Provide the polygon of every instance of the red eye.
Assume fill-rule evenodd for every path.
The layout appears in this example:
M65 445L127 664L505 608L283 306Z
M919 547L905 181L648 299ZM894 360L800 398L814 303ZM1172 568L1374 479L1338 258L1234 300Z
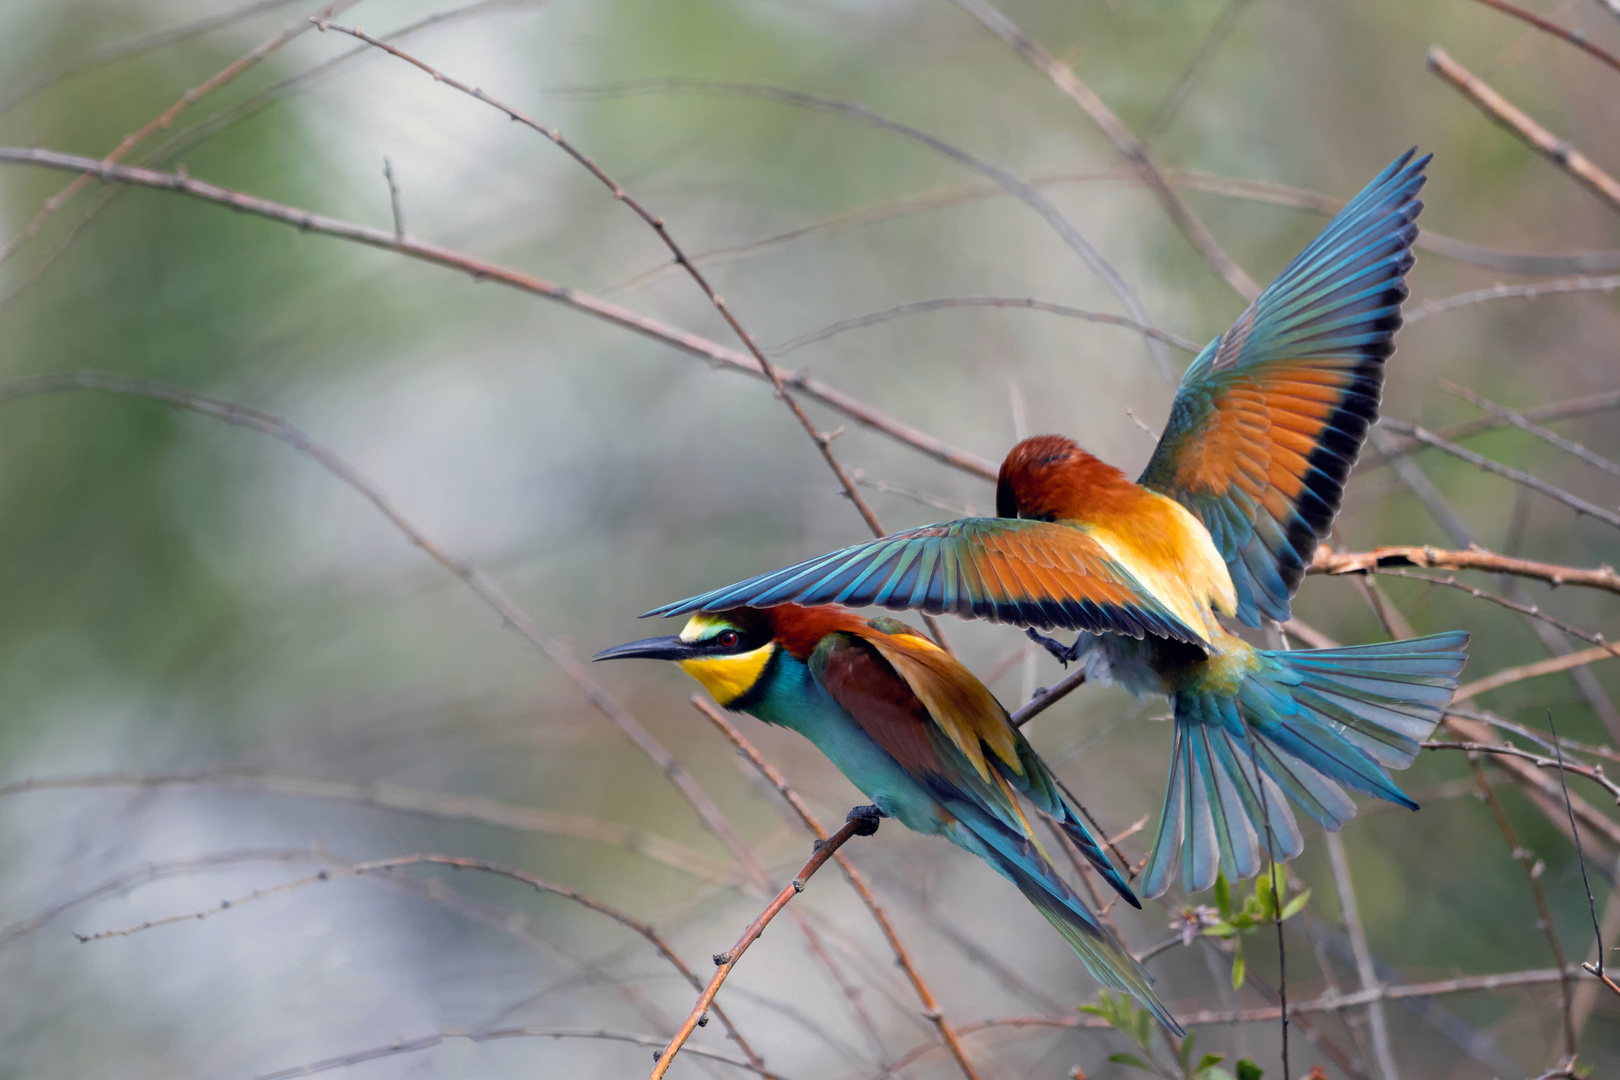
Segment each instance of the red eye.
M721 632L717 639L718 644L723 648L728 649L735 647L738 643L739 639L736 632L729 630Z

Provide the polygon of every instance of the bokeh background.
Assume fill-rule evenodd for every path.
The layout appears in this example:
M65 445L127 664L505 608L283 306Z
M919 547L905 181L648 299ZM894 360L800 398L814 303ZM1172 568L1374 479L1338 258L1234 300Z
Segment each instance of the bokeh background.
M436 1035L519 1027L668 1035L694 995L639 937L589 911L508 882L420 869L328 882L125 937L78 944L85 934L194 910L358 860L432 851L511 863L653 923L702 974L763 902L672 784L547 661L350 489L284 444L148 400L81 391L0 405L0 799L0 1076L256 1077ZM478 564L579 657L652 631L639 611L866 535L812 446L766 387L540 298L161 192L90 186L0 267L0 364L6 379L90 368L167 381L284 417L352 463L448 551ZM971 16L951 3L363 0L340 17L381 35L419 24L399 45L565 132L668 223L767 347L893 305L948 296L1030 297L1111 313L1119 302L1035 213L919 143L824 112L637 81L675 78L768 84L862 104L1033 181L1139 291L1156 325L1202 342L1230 324L1243 302L1196 254L1082 111ZM1010 0L1003 9L1140 132L1220 242L1257 281L1269 280L1325 220L1311 211L1218 188L1258 180L1346 199L1409 145L1435 152L1423 226L1496 251L1541 254L1620 248L1620 216L1495 126L1424 68L1436 43L1601 164L1620 168L1620 76L1558 41L1466 0L1329 4L1281 0ZM129 158L341 218L391 228L388 160L409 233L573 286L734 346L725 326L641 223L553 145L396 60L311 30L194 104ZM994 461L1023 433L1062 431L1129 470L1147 459L1174 387L1131 331L1024 309L955 308L854 328L781 356L898 418ZM12 0L0 6L0 143L101 156L200 82L319 5L198 0ZM1422 813L1369 805L1343 835L1371 948L1391 979L1414 982L1551 965L1526 880L1456 752L1429 752L1401 779ZM1050 929L1005 883L949 846L888 827L848 851L874 881L952 1021L1074 1013L1097 989ZM933 1037L869 918L830 871L798 900L875 1021L868 1032L786 918L750 952L720 999L781 1076L866 1078ZM1620 388L1615 297L1599 290L1435 311L1400 334L1385 412L1439 430L1480 416L1443 379L1518 409ZM1170 732L1161 704L1087 686L1031 724L1030 738L1111 831L1157 811ZM1387 1010L1400 1071L1409 1078L1537 1077L1558 1057L1558 988L1544 984ZM781 882L803 861L808 838L689 701L694 684L651 663L592 670L687 767ZM1431 450L1413 457L1484 546L1586 567L1617 559L1615 530ZM651 1066L648 1047L598 1039L529 1037L479 1044L457 1039L342 1066L350 1076L626 1077ZM991 487L811 405L889 528L993 508ZM1471 679L1548 655L1523 618L1456 591L1386 579L1387 592L1418 631L1474 630ZM1117 1032L994 1027L967 1040L985 1077L1127 1076ZM1357 985L1324 843L1314 830L1293 870L1314 893L1287 946L1292 994ZM1593 933L1573 845L1511 782L1495 789L1541 874L1569 959L1588 957ZM1391 468L1362 467L1353 479L1337 542L1458 544ZM1567 673L1505 687L1474 704L1581 741L1612 741L1584 692ZM951 623L952 642L1009 706L1061 675L1008 628ZM1620 481L1511 429L1470 438L1468 446L1613 508ZM1224 960L1179 944L1152 962L1164 997L1181 1011L1267 1004L1257 986L1223 990ZM803 742L742 717L740 726L829 820L863 799ZM1339 641L1382 640L1384 629L1352 580L1313 578L1295 612ZM1413 305L1532 278L1426 251L1412 274ZM68 175L0 168L0 240L14 239ZM1603 991L1580 1036L1593 1076L1620 1075L1620 1001ZM1620 632L1612 597L1526 584L1526 596L1589 630ZM1275 1024L1205 1027L1199 1050L1248 1055L1279 1077ZM1529 3L1620 48L1620 22L1598 2ZM1557 425L1598 453L1620 457L1612 412ZM1317 1025L1378 1076L1356 1010ZM1171 907L1119 916L1139 949L1166 939ZM1612 903L1616 850L1587 848L1598 913ZM1293 1069L1345 1073L1295 1030ZM1246 943L1254 975L1276 982L1275 946L1267 934ZM902 1075L959 1075L937 1048ZM671 1075L742 1075L693 1056ZM733 1052L714 1024L693 1045ZM1620 663L1590 669L1617 696Z

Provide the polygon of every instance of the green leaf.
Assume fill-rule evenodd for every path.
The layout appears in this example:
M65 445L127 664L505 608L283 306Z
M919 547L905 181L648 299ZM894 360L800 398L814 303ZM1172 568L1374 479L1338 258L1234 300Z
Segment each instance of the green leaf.
M1152 1067L1134 1055L1126 1053L1117 1053L1109 1056L1108 1061L1151 1072L1155 1071Z
M1214 898L1217 909L1225 919L1230 920L1231 914L1231 901L1230 886L1223 873L1219 873L1214 886Z
M1251 1059L1240 1059L1236 1065L1236 1074L1237 1080L1261 1080L1263 1072Z
M1188 1066L1196 1038L1196 1032L1189 1032L1182 1042L1180 1049L1177 1054L1178 1061L1184 1074L1188 1071Z
M1307 889L1289 900L1282 912L1282 920L1286 921L1303 909L1311 894L1311 890Z
M1237 929L1231 922L1221 921L1206 927L1203 932L1205 936L1213 936L1225 938L1229 938L1235 934Z
M1132 1034L1134 1039L1145 1051L1150 1049L1152 1037L1152 1021L1151 1014L1145 1009L1135 1014L1134 1030Z
M1224 1060L1224 1055L1216 1054L1205 1054L1201 1060L1196 1071L1201 1073Z
M1232 972L1232 985L1234 989L1239 989L1243 986L1246 975L1246 962L1242 952L1239 948L1234 954Z

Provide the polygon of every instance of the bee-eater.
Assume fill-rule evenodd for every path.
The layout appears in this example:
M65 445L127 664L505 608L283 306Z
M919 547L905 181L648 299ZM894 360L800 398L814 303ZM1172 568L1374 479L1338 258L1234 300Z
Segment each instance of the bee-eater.
M1022 625L1064 661L1084 660L1088 677L1171 698L1176 723L1166 801L1141 891L1155 897L1169 887L1179 852L1182 882L1189 892L1259 872L1261 845L1274 859L1292 858L1304 844L1284 793L1327 829L1339 829L1355 812L1342 785L1416 809L1384 771L1409 765L1448 704L1465 660L1466 632L1379 645L1312 651L1259 651L1222 627L1217 614L1254 626L1289 618L1290 599L1340 506L1344 483L1378 411L1386 359L1392 355L1428 158L1407 152L1358 195L1220 337L1201 351L1182 379L1164 434L1137 483L1061 436L1036 436L1014 446L999 470L996 518L970 518L897 533L649 612L666 615L793 602L946 612ZM1068 649L1034 631L1055 627L1082 631Z
M1183 1030L1153 993L1150 976L1059 876L1040 847L1019 797L1050 816L1115 890L1134 906L1141 907L1129 886L1060 791L1045 766L987 688L953 657L903 622L884 616L867 619L839 607L780 606L694 614L680 635L638 641L600 652L594 660L635 657L671 660L702 684L721 705L805 735L884 814L921 833L944 836L1007 876L1066 939L1098 982L1137 997L1174 1033Z

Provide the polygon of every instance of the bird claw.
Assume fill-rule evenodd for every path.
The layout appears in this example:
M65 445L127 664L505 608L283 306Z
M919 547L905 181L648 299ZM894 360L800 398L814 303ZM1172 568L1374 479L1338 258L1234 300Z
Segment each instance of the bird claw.
M887 816L881 808L874 804L853 807L846 816L846 822L853 822L858 823L853 835L862 836L870 836L877 832L880 820Z
M1054 638L1041 633L1033 628L1026 628L1026 634L1029 639L1041 645L1066 668L1071 663L1078 659L1081 651L1081 644L1085 639L1083 634L1077 636L1073 644L1065 646Z

